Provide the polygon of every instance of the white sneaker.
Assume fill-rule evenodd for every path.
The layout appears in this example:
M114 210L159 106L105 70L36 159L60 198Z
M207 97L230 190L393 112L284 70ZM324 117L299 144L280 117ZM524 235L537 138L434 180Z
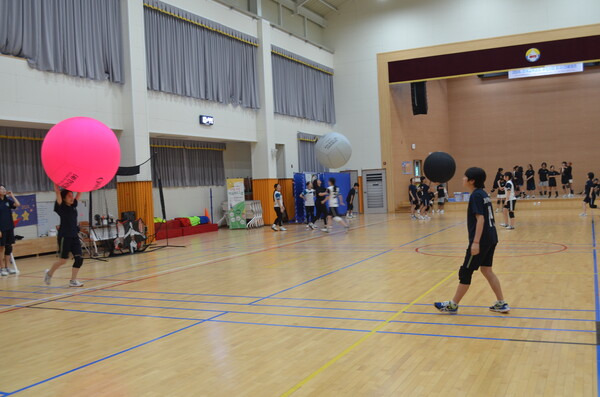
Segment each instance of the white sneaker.
M440 210L440 213L443 214L445 213L444 210Z
M502 223L499 225L502 227L506 227L509 225Z
M44 281L46 285L50 285L51 283L51 278L52 278L49 274L49 269L46 269L45 272L44 277Z
M17 274L17 271L16 270L12 268L8 268L8 272L10 276L11 275Z
M510 225L505 228L508 230L513 230L516 228L514 226L510 226Z
M306 226L307 229L312 227L308 224Z
M581 213L580 216L583 217L587 216L587 213Z
M274 231L278 231L278 230L277 226L273 224L271 227Z
M314 224L311 222L308 226L313 230L316 228Z
M83 287L84 285L83 283L77 280L70 280L69 285L69 287Z
M0 270L0 276L7 276L9 275L8 270L7 268L3 268L1 269Z
M416 220L418 218L413 214L411 214L411 218L412 220Z
M285 231L288 230L284 227L282 226L278 229L281 231Z
M329 229L325 227L326 228L322 228L321 231L323 232L327 232L328 234L329 230Z
M496 208L495 212L498 213L499 212L499 208Z

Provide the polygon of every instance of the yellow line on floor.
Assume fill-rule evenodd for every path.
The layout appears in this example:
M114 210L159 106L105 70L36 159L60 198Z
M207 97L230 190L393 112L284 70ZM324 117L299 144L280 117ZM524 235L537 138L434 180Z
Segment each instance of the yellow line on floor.
M359 346L370 337L375 334L401 314L417 303L423 298L443 284L451 277L457 273L457 271L452 271L448 275L414 300L372 330L367 334L366 334L353 344L349 346L318 369L306 377L290 389L281 395L281 397L289 396L305 385L307 383L314 378Z

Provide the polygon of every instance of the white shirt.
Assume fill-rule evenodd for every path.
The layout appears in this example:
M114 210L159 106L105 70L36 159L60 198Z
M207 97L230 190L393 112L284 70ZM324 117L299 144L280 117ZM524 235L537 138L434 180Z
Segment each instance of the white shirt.
M337 207L339 206L338 202L339 188L334 186L328 186L327 189L329 196L329 207Z
M505 190L508 194L507 200L508 198L509 202L511 200L516 200L514 189L514 184L512 180L511 181L507 181L505 186Z
M282 197L281 192L277 191L275 191L273 196L274 198L274 206L275 208L279 208L279 201L283 200L282 199Z
M313 189L305 189L302 194L304 197L305 202L305 206L314 206L315 204L315 190Z

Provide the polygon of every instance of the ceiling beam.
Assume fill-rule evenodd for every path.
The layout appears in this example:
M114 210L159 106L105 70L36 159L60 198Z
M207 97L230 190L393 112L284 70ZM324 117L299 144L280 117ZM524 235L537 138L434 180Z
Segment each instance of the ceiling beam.
M327 27L326 19L314 12L303 7L298 9L298 14L304 16L309 20L324 28ZM293 0L274 0L278 3L287 8L293 12L297 9L297 3Z
M298 3L296 7L298 9L302 7L311 0L297 0Z
M338 12L338 8L329 3L328 1L324 0L319 0L322 4L326 6L336 12Z

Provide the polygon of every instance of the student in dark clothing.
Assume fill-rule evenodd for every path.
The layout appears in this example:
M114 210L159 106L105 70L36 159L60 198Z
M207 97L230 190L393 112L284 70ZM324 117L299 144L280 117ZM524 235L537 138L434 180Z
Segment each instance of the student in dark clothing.
M54 207L54 211L60 216L60 226L58 232L59 254L59 259L50 269L46 269L44 280L47 285L50 285L52 276L59 267L65 264L71 253L73 254L74 260L71 279L69 283L69 287L83 287L83 283L77 280L78 273L83 263L82 249L78 234L79 230L77 218L77 205L82 193L79 193L74 197L72 192L68 190L61 190L55 183L54 188L56 196L56 201Z
M573 184L574 182L573 177L573 173L572 162L568 162L566 169L567 180L568 180L569 197L573 197L574 195Z
M438 184L436 188L436 194L438 198L438 208L437 212L441 214L444 214L444 206L447 194L446 188L446 184Z
M549 180L548 182L549 175L549 171L547 168L547 163L543 162L540 169L538 170L539 182L540 191L539 192L540 196L546 196L547 192L548 192L547 188L549 185Z
M347 213L346 218L354 218L353 212L354 204L354 199L358 189L359 189L359 185L358 183L354 183L353 187L349 192L347 195L346 199L347 205Z
M316 214L314 220L315 224L319 219L322 219L324 223L324 227L328 226L327 225L327 215L328 213L326 205L321 202L326 194L326 188L322 185L322 181L319 179L315 179L313 186L315 190L315 200Z
M536 186L534 177L535 173L535 172L531 163L530 165L529 163L527 171L525 173L526 181L527 197L530 197L535 198L535 192Z
M567 162L563 161L560 169L561 179L561 183L563 191L563 197L567 197L569 196L568 192L569 184L569 176L567 166Z
M20 206L19 202L11 191L7 191L4 185L0 185L0 276L6 276L17 273L16 271L8 266L11 262L12 246L15 242L13 217L12 210Z
M555 193L555 197L558 197L558 195L556 177L560 175L561 174L557 171L556 171L554 166L552 165L551 164L548 175L549 193L549 198L553 197L552 196L552 192L554 191Z
M485 171L477 167L473 167L466 170L463 180L464 187L471 192L468 206L467 223L469 238L469 243L463 265L459 268L459 283L453 299L445 302L435 302L434 306L442 312L457 313L460 302L470 287L472 275L476 270L480 269L496 296L496 302L488 309L492 311L504 313L510 311L510 307L504 300L500 282L492 269L494 253L498 240L491 200L487 193L483 190L486 177Z
M592 201L592 194L595 187L593 182L594 178L594 173L592 172L587 173L588 179L585 185L583 205L583 212L579 215L582 216L587 216L587 205L593 204Z
M516 197L522 196L526 193L522 191L522 188L524 184L524 176L523 167L521 166L516 166L515 165L513 174L514 178L513 180L514 184L514 189Z
M492 190L489 192L493 193L499 186L499 181L502 180L503 180L503 168L498 168L498 170L494 179Z
M421 195L420 199L421 201L420 206L421 204L420 212L421 216L425 219L430 219L428 213L430 206L430 186L426 182L426 178L422 176L421 181L420 189Z
M414 178L410 178L409 193L409 197L411 212L411 219L417 219L417 217L416 213L419 208L420 204L418 194L418 189L415 183Z

